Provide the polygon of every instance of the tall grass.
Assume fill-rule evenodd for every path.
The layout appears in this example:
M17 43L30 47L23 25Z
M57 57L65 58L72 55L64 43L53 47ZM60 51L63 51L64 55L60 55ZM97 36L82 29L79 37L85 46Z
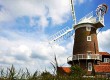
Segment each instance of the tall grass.
M0 68L0 80L108 80L110 79L102 78L89 78L77 77L65 75L53 75L46 71L45 71L41 73L39 71L35 71L32 75L27 68L25 70L21 69L18 71L15 69L13 65L11 67L6 69L6 70L2 68L1 70Z

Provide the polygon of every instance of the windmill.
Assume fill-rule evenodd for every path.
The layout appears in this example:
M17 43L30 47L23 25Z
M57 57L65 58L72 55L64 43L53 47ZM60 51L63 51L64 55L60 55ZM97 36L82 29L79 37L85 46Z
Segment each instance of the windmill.
M72 14L73 24L71 28L67 27L66 27L63 29L59 31L53 35L49 38L49 43L52 43L60 40L65 39L73 35L74 37L73 32L74 28L75 30L75 25L86 22L90 22L91 24L91 20L93 23L94 20L93 15L93 11L88 14L82 18L78 21L76 19L75 11L74 7L74 3L73 0L70 0L71 10ZM100 4L96 10L97 19L97 23L99 20L103 25L104 23L104 15L107 11L107 5L105 4L101 4L101 6Z
M73 52L72 56L68 57L67 59L67 63L71 65L71 66L74 65L79 65L84 69L86 69L89 73L90 75L92 72L93 66L97 64L98 62L102 61L102 54L101 56L99 50L98 46L97 35L99 33L95 32L100 28L101 29L105 26L104 23L104 16L106 13L108 9L107 5L106 4L102 4L98 6L96 10L96 14L94 17L93 12L93 11L88 14L82 18L78 21L76 19L74 7L73 0L71 0L71 4L72 16L74 22L72 28L68 28L68 27L61 30L52 36L50 40L50 43L57 41L61 39L64 39L69 37L73 35L73 30L75 30L74 41Z

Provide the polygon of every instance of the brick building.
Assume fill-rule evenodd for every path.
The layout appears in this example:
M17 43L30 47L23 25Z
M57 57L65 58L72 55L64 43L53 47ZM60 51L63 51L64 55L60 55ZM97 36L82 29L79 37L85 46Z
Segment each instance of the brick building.
M92 12L87 15L83 18L75 25L73 27L75 31L74 44L73 48L73 52L72 56L67 58L68 65L69 63L71 66L78 65L82 68L87 71L87 75L91 75L94 71L95 74L110 74L110 54L106 52L100 52L98 46L97 33L97 29L103 28L104 26L104 15L107 11L107 6L105 4L99 5L97 9L97 17L94 17ZM58 67L58 70L60 70L60 72L67 73L71 72L70 71L69 67Z

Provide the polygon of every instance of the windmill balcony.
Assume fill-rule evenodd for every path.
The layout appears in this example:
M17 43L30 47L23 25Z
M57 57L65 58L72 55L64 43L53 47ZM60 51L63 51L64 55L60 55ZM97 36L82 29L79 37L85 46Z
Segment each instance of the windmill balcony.
M98 54L76 54L78 55L73 55L73 58L72 57L72 56L71 56L67 58L67 62L69 62L75 60L82 60L86 59L90 60L93 59L98 60L102 60L102 55Z

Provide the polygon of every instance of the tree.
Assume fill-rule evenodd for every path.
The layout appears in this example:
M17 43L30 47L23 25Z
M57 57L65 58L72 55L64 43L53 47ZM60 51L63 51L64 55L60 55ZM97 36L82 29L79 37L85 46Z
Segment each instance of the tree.
M70 70L71 68L71 76L76 77L82 77L85 73L86 75L86 71L81 68L80 66L77 65L71 66Z

